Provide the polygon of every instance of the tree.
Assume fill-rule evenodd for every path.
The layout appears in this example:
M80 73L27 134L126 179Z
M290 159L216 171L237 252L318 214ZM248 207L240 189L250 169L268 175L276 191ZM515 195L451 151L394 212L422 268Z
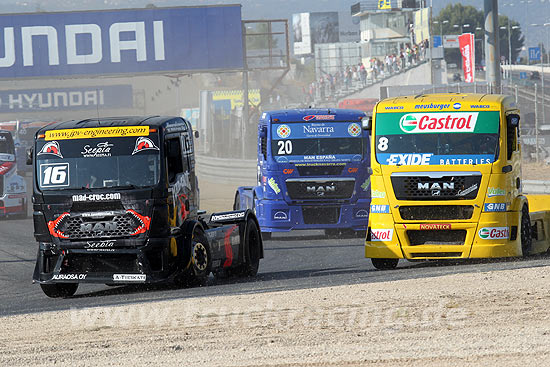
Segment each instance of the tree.
M513 20L509 20L507 16L499 15L499 37L500 53L501 57L503 56L507 61L509 57L508 38L508 27L509 27L511 43L512 54L511 63L515 63L521 51L525 41L520 28L519 23Z
M272 35L268 35L268 23L247 23L246 40L246 46L247 50L268 49L271 47L273 49L277 48L278 43L276 38ZM269 43L271 37L271 45Z
M450 4L441 11L433 20L439 22L432 25L432 32L437 35L440 31L443 35L456 35L465 32L474 33L475 37L475 42L476 64L486 57L482 52L484 49L484 12L479 10L472 6L465 6L461 4ZM510 19L510 30L512 50L512 61L516 60L524 44L524 38L518 22ZM500 55L508 59L508 17L504 16L499 16L499 26L505 27L505 29L499 29L499 35ZM460 64L461 62L461 57L459 49L446 49L445 54L446 60ZM442 21L448 21L444 25Z

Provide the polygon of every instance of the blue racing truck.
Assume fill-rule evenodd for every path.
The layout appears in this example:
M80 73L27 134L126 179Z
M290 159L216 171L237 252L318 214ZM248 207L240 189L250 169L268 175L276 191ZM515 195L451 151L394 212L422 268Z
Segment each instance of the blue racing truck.
M272 232L285 232L298 229L324 229L327 235L332 236L345 233L350 234L366 231L368 220L370 197L370 183L368 170L370 166L369 151L369 132L366 128L368 122L365 113L357 110L339 109L292 109L264 112L260 118L258 128L258 185L254 187L239 187L235 196L234 209L253 209L258 218L264 239L270 238Z

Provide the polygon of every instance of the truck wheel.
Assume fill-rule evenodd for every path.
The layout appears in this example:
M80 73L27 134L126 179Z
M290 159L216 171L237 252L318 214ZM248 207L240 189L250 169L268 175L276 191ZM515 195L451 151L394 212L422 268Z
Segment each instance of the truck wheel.
M381 270L389 270L394 269L398 266L399 259L393 259L375 258L371 258L372 263L375 268Z
M240 210L240 194L237 192L235 195L234 203L233 206L233 210Z
M530 254L532 243L532 231L530 218L528 208L525 204L522 209L521 224L520 231L520 235L522 251L522 256L527 256Z
M245 240L246 238L245 249L245 261L243 265L242 264L238 271L237 270L238 275L245 277L252 277L256 275L258 271L261 253L260 232L254 220L250 219L247 221Z
M191 286L205 286L211 270L211 254L208 241L203 231L199 229L195 229L192 241L191 266L186 277L186 285Z
M59 283L55 284L40 284L41 288L45 295L51 298L58 298L62 297L64 298L72 296L76 293L78 287L78 283Z

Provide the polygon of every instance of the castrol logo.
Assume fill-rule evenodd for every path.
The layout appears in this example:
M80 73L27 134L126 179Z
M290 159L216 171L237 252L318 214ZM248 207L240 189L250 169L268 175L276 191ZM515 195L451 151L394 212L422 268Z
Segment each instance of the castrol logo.
M438 133L436 132L450 133L454 132L456 133L473 132L477 121L478 112L451 112L449 113L413 113L402 116L400 120L400 127L403 132L408 133Z
M507 227L487 227L485 228L481 228L479 232L479 237L482 239L490 240L497 239L508 239L509 237L509 228Z
M391 241L393 237L393 229L371 229L371 241Z

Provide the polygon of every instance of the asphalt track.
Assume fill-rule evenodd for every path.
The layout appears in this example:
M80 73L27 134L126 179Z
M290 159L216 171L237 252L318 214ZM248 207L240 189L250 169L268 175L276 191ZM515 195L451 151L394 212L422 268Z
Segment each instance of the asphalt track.
M368 283L440 276L457 273L467 273L544 266L550 266L550 256L541 256L529 259L453 262L411 262L401 261L398 269L391 271L379 271L374 269L369 260L363 257L363 240L359 238L348 238L328 239L319 231L307 231L276 235L265 244L265 257L261 262L258 277L251 279L231 279L219 281L211 277L208 287L176 288L172 286L131 286L109 287L102 285L81 285L75 296L67 299L50 299L43 294L39 286L31 282L37 247L32 234L32 219L22 220L0 220L0 316L94 306L125 304L184 298L237 294L245 295L251 293L363 283Z

